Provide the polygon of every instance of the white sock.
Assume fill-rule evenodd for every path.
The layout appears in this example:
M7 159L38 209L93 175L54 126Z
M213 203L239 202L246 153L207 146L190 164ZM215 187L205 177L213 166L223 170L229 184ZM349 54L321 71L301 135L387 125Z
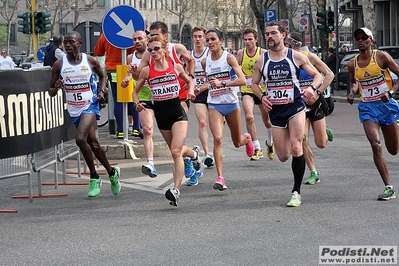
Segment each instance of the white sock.
M154 165L154 163L153 158L148 158L148 163L152 165Z
M268 145L272 145L273 144L272 133L272 129L266 128L267 137L267 141Z
M254 140L256 141L253 141L254 148L256 148L260 149L260 145L259 140Z

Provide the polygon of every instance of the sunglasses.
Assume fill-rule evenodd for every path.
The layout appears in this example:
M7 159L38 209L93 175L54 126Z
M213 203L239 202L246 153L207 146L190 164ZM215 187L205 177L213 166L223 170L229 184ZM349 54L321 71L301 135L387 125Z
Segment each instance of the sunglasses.
M360 39L364 41L370 38L369 37L368 35L364 35L361 37L355 37L356 42L357 41L361 40Z
M162 46L156 46L152 48L147 48L147 51L151 53L154 49L154 51L158 51L162 48L165 48Z

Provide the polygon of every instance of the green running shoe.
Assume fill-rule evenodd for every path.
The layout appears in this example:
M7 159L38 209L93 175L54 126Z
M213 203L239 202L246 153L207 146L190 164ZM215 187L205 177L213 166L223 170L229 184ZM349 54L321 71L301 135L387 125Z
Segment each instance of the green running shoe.
M326 132L328 137L328 141L333 141L334 137L334 134L331 128L329 128L326 124Z
M305 180L305 184L313 185L320 182L319 173L312 171L310 175L306 181Z
M95 179L96 178L91 178L88 192L88 197L93 197L97 196L100 192L100 188L102 184L102 182L101 178Z
M111 189L113 194L115 195L119 194L120 190L121 190L121 186L119 180L120 172L120 168L118 167L113 167L113 168L115 171L114 175L110 176L109 175L109 179L111 183Z
M383 193L378 196L378 200L387 200L391 199L396 198L395 189L393 187L389 187L387 185L384 189Z
M292 194L292 198L291 199L287 204L288 207L299 207L301 204L301 195L296 191L295 190Z

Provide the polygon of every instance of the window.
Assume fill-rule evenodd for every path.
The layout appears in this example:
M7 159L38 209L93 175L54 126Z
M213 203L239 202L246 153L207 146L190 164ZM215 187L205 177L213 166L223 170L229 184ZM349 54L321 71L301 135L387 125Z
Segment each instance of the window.
M92 4L92 0L85 0L85 6L91 6Z
M176 24L172 24L171 27L171 36L173 40L177 40L178 38L178 25Z
M97 0L97 7L105 7L105 0Z

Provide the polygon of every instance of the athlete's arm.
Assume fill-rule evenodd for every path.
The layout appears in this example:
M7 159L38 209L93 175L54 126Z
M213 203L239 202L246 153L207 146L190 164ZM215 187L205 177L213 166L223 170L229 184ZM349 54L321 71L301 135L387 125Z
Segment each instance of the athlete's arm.
M195 98L194 89L194 84L192 78L185 72L183 67L181 65L177 64L175 64L174 67L176 72L181 79L187 84L188 92L187 99L192 100L196 99Z
M350 81L350 85L351 91L347 97L347 102L351 104L353 104L354 100L354 96L355 94L358 90L358 84L355 79L354 74L355 67L354 66L355 60L353 59L348 62L348 69Z
M260 99L263 95L263 94L260 83L262 78L262 74L261 72L263 64L263 56L258 56L256 59L254 66L254 73L252 77L252 82L251 87L256 97Z
M128 86L130 80L131 80L133 75L132 74L130 71L127 71L127 72L124 79L121 81L121 85L123 88L127 87L127 84ZM132 58L133 54L129 54L127 57L127 65L130 65L131 61L132 63Z
M186 72L190 74L193 74L195 70L195 61L193 57L190 54L184 45L180 44L175 44L175 47L176 51L180 58L183 58L187 64L186 67Z
M311 63L306 55L305 56L302 52L298 52L293 50L294 55L294 59L298 66L304 70L308 74L313 77L313 80L312 85L316 87L316 88L320 86L323 80L322 76L318 71ZM318 98L318 96L311 86L309 86L301 92L305 98L307 104L312 105Z
M139 77L141 70L145 67L149 65L150 59L150 53L147 51L145 51L142 56L142 58L140 63L138 66L131 64L129 64L129 69L128 71L132 73L134 79L137 80Z
M384 68L389 68L389 70L396 74L399 78L399 66L388 53L382 51L378 51L377 54L377 63ZM398 81L394 83L391 89L392 90L396 92L399 88L399 83Z
M134 88L132 96L134 101L135 101L136 106L136 110L139 112L143 110L145 110L145 104L140 103L138 95L143 86L148 78L149 70L149 66L145 66L140 72L140 74Z
M209 85L207 81L207 79L205 79L205 82L201 85L200 89L201 90L196 93L198 94L203 91L207 90ZM204 71L204 72L206 76L206 58L203 58L201 61L201 65Z
M308 56L311 63L315 66L318 71L324 74L324 79L322 85L317 89L321 92L324 92L334 79L334 74L328 66L316 55L312 53L309 53Z
M237 58L238 63L241 67L242 63L243 57L243 49L241 49L237 51L237 57L238 59Z
M55 62L51 70L50 88L49 91L48 90L50 96L52 97L56 95L58 90L61 89L62 85L63 85L63 81L60 77L60 72L62 64L62 59L60 59Z
M238 78L233 81L229 81L225 83L229 83L225 85L227 86L241 86L246 85L246 79L244 74L241 69L241 68L236 59L233 55L229 53L227 57L227 61L230 66L232 67L236 74Z
M103 71L98 60L94 57L92 56L88 56L88 60L91 66L91 67L96 74L99 80L97 90L97 100L101 102L104 102L105 100L104 96L104 92L106 85L106 79Z

